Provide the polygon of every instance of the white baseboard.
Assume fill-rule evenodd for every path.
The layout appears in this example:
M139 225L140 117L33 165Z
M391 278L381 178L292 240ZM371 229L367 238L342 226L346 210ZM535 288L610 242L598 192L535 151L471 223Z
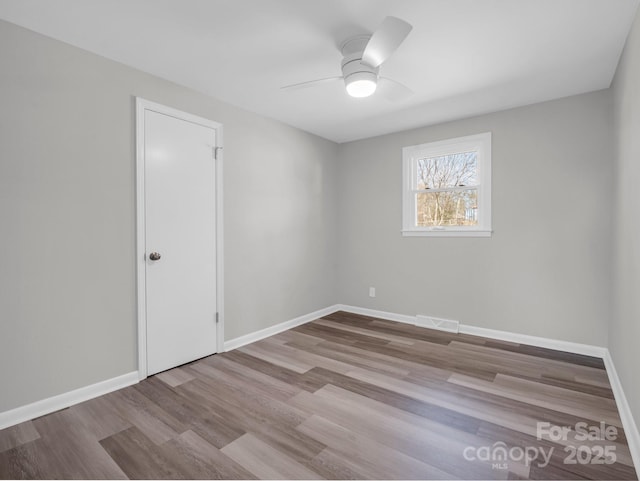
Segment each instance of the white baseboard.
M461 324L459 330L460 333L510 342L556 350L600 358L604 357L606 351L605 347L583 344L528 335L484 328Z
M134 371L126 374L45 399L10 410L0 413L0 430L71 406L108 393L137 383L139 381L138 376L138 372Z
M612 358L607 348L603 359L621 419L630 451L637 474L640 474L640 433L623 390L621 382L619 378Z
M611 387L613 391L634 464L637 471L640 466L640 433L636 424L608 349L604 347L577 343L515 333L460 324L459 333L539 347L595 357L603 359L609 378ZM400 314L346 305L338 305L339 310L404 323L416 325L415 317ZM428 328L428 326L418 326Z
M460 333L574 353L602 358L605 364L635 466L640 466L640 435L612 359L607 348L527 335L460 324ZM137 370L120 376L0 413L0 430L108 393L138 383L140 378ZM416 317L412 316L341 304L337 304L231 340L224 343L225 351L229 351L306 323L338 311L342 311L409 324L416 325Z
M600 358L604 358L606 348L602 347L552 339L484 328L463 324L459 324L459 333L477 336L540 347L596 357ZM429 326L417 324L415 316L406 315L346 305L337 305L338 309L348 312L400 322L415 325L419 327L430 328Z
M0 413L0 430L71 406L125 387L138 383L141 379L138 370L130 373L84 387ZM327 315L339 310L337 305L325 308L241 337L224 342L224 350L228 351L284 331Z
M335 306L341 311L373 317L409 324L415 325L415 316L412 316L365 308L341 304Z
M339 310L338 305L334 305L278 324L252 333L247 334L225 342L224 347L226 352L263 339L287 330L312 321L335 312Z

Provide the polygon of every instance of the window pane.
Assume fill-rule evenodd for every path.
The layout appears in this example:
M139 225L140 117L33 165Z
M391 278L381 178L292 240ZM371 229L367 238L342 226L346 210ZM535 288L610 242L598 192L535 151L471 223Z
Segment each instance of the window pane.
M451 192L447 191L443 192L421 193L416 194L416 226L421 227L444 226L476 226L478 223L478 208L477 204L478 192L476 188L468 190Z
M417 160L417 189L431 189L464 186L473 186L478 185L477 166L477 152L468 152Z

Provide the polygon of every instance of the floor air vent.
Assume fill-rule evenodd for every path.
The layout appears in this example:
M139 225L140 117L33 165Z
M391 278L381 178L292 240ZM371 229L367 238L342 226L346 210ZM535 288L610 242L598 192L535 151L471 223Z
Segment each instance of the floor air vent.
M434 329L458 334L459 330L459 322L457 321L436 318L420 315L416 315L416 326Z

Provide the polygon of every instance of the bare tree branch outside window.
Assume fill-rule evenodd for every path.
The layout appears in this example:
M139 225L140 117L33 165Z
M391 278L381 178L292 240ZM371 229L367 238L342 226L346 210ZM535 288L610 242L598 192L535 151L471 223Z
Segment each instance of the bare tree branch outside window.
M416 225L421 227L442 226L472 226L478 224L478 188L478 171L477 152L467 152L417 160L417 171L416 200L417 214Z

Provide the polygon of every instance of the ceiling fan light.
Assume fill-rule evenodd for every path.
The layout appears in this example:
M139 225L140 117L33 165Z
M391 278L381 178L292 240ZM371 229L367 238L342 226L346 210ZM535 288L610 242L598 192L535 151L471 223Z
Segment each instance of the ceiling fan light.
M377 87L377 77L375 74L367 72L357 72L345 78L346 90L349 95L356 98L362 98L367 97L373 94Z

